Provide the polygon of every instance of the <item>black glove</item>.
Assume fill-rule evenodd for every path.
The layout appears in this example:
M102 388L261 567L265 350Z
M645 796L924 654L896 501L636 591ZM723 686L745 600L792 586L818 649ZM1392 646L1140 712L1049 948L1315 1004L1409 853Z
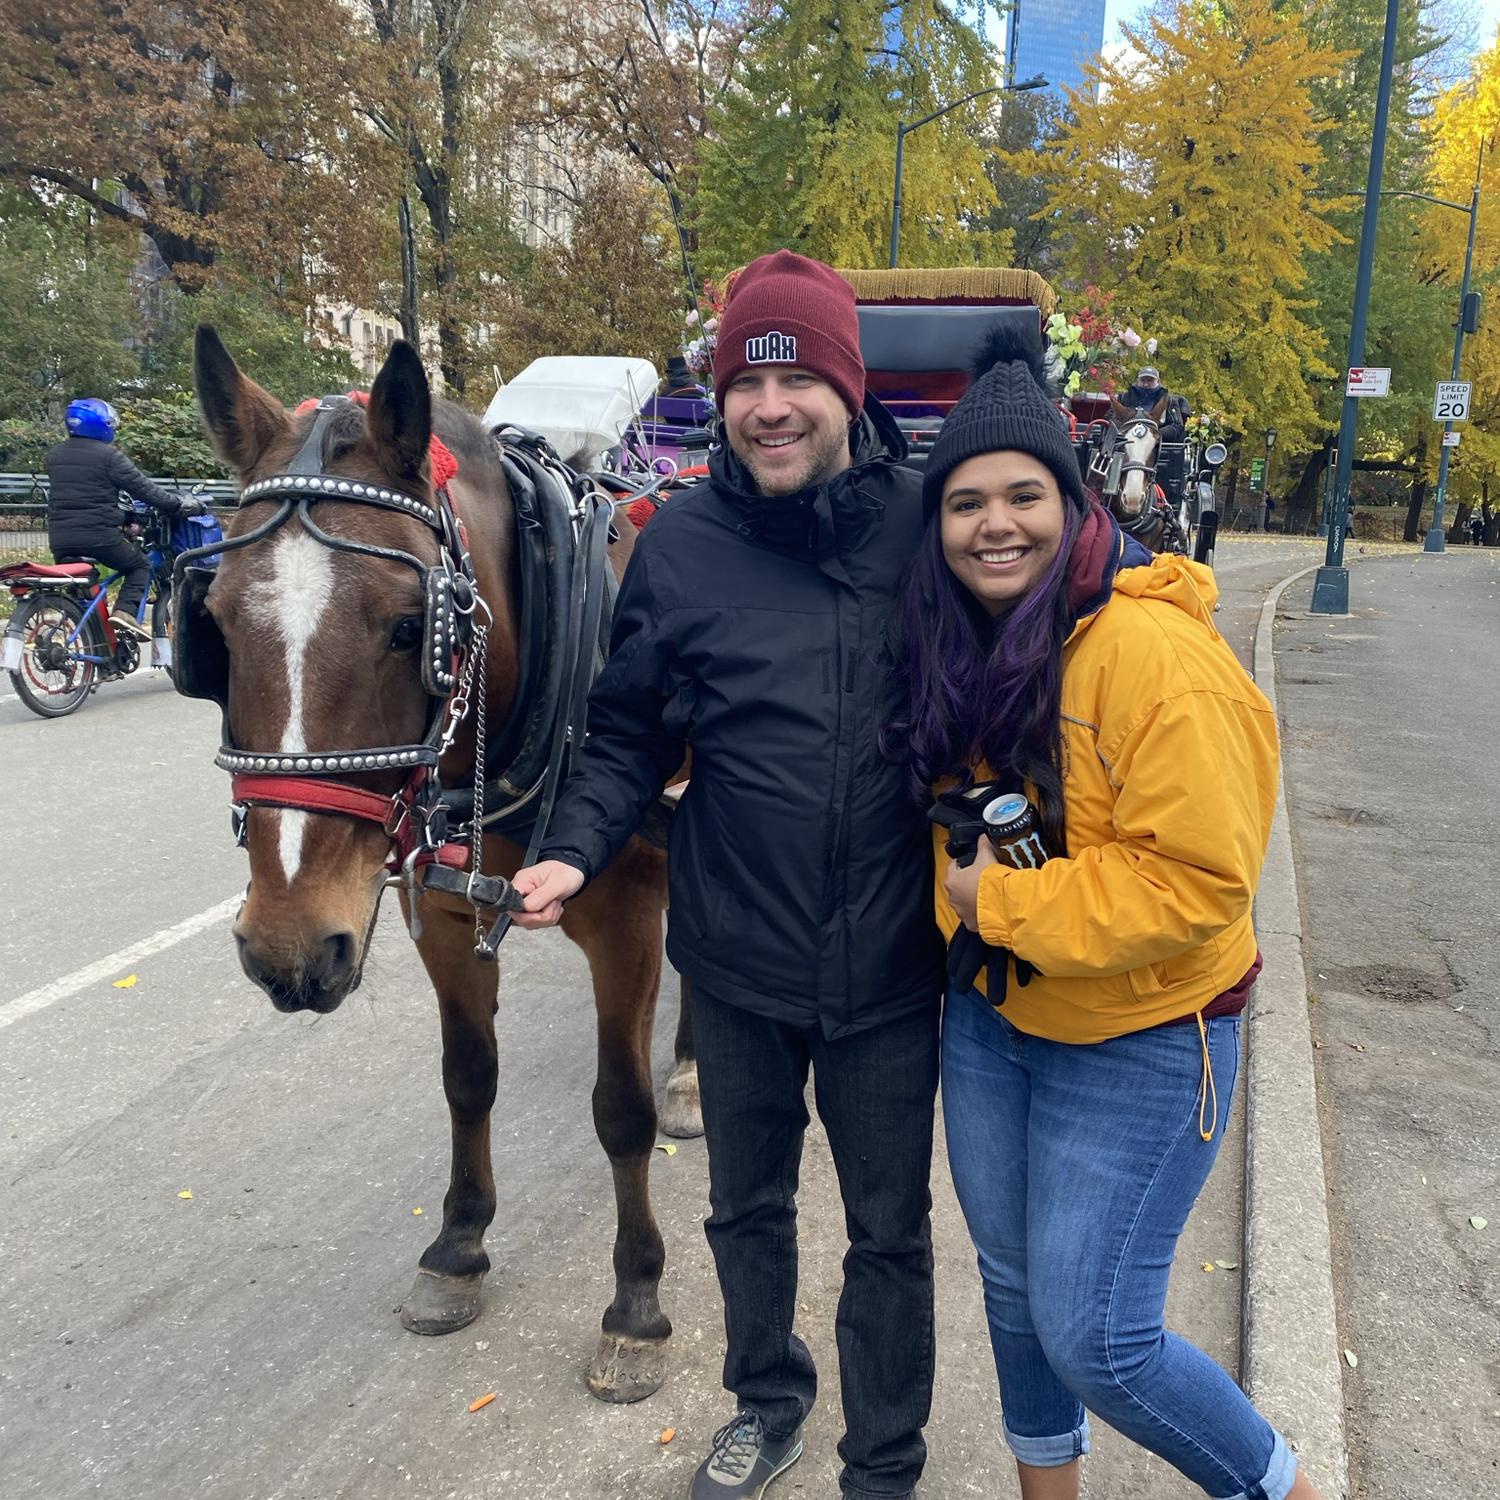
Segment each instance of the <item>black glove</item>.
M210 509L209 505L203 500L193 495L180 496L178 515L186 517L206 515Z

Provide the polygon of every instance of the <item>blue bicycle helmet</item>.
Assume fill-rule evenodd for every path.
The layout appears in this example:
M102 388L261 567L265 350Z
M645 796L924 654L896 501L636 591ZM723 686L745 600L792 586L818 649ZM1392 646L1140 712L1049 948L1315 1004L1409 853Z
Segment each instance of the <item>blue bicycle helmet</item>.
M65 421L68 432L72 435L108 442L114 441L119 425L118 413L110 403L92 398L72 401L67 408Z

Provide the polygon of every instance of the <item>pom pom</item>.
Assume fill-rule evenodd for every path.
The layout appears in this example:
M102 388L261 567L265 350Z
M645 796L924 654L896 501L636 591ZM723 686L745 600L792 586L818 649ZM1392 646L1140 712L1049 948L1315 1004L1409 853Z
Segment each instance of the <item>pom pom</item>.
M986 333L975 351L971 364L973 379L978 380L999 364L1019 362L1027 366L1037 386L1050 396L1051 392L1046 378L1040 333L1030 334L1016 320L1006 319L995 322Z

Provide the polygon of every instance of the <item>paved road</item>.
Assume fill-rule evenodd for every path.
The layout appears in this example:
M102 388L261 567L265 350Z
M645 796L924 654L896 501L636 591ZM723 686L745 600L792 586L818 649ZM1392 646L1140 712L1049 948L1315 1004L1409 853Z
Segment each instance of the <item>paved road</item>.
M1287 591L1277 632L1278 678L1293 834L1301 888L1335 1252L1341 1341L1358 1360L1345 1374L1353 1488L1357 1500L1403 1500L1500 1494L1500 946L1500 802L1493 794L1495 738L1500 719L1500 552L1454 549L1441 557L1410 555L1365 561L1351 576L1351 618L1308 617L1310 579Z
M176 698L160 674L106 688L74 719L44 724L0 688L0 740L7 767L0 825L10 878L0 939L0 1176L7 1208L0 1220L0 1436L7 1499L306 1500L513 1496L518 1500L631 1500L678 1495L726 1406L719 1382L722 1340L712 1269L700 1230L706 1186L701 1143L656 1156L653 1186L670 1256L663 1300L677 1327L673 1375L655 1399L631 1408L604 1408L586 1395L581 1378L608 1295L612 1209L607 1170L588 1123L593 1031L584 964L560 936L520 934L507 941L499 1023L502 1076L493 1140L501 1204L488 1243L495 1264L482 1320L448 1341L406 1336L393 1315L439 1209L448 1160L434 1006L392 906L383 917L363 988L332 1018L278 1017L238 973L222 916L176 944L89 976L88 967L235 897L246 871L229 838L224 778L211 767L217 710ZM1000 1449L994 1380L970 1253L942 1161L936 1174L940 1355L927 1496L1014 1496L1013 1468ZM803 1183L803 1328L824 1372L824 1393L787 1495L834 1493L838 1423L831 1322L843 1244L827 1145L815 1134ZM1171 1318L1233 1370L1238 1363L1239 1277L1201 1264L1240 1259L1242 1134L1236 1125L1181 1248ZM1254 616L1266 587L1315 554L1308 543L1271 539L1226 543L1220 557L1224 628L1247 662ZM1085 1486L1093 1500L1184 1500L1192 1491L1158 1462L1102 1430ZM656 1063L665 1077L671 1028L661 1025ZM499 1399L473 1416L467 1403L493 1389Z

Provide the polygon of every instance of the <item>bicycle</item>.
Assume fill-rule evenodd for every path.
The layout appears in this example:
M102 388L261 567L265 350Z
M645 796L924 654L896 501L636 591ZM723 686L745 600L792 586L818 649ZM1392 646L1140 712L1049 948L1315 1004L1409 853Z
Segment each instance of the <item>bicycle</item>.
M41 563L21 562L0 568L0 584L19 601L0 645L0 662L24 705L42 718L59 718L75 712L103 682L121 680L141 665L140 643L127 632L117 632L109 619L108 590L124 575L87 562ZM178 552L209 542L222 534L212 514L174 519L138 502L121 502L128 513L122 530L133 540L140 541L151 565L151 581L135 615L143 623L151 610L152 667L172 671L170 607L172 565Z

